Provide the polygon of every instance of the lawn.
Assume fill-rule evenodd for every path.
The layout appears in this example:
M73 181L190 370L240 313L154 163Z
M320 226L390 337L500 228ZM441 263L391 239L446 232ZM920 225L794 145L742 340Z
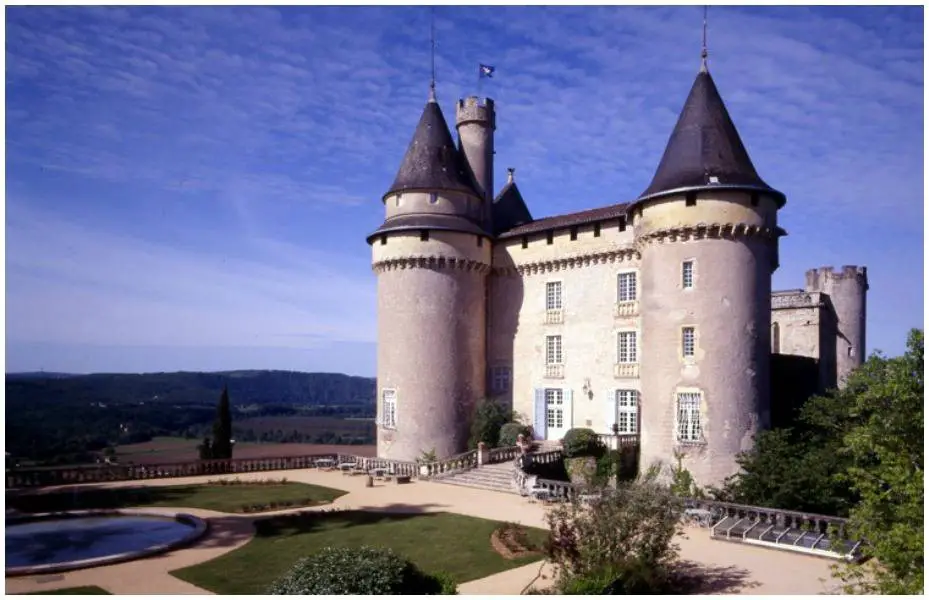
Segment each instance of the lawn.
M63 588L47 591L43 591L31 592L25 595L111 595L108 591L96 586L80 586L82 587Z
M447 513L394 514L357 511L274 517L256 522L256 537L243 547L213 560L172 572L174 576L218 594L263 594L270 583L283 574L299 559L327 546L352 547L363 545L389 547L429 573L445 571L461 583L477 579L539 560L540 554L509 560L503 558L491 547L491 533L502 524L494 521ZM530 541L541 545L548 533L539 529L528 529Z
M314 506L329 503L348 492L320 486L292 482L276 483L223 485L209 484L174 486L127 487L117 488L100 488L78 491L59 491L7 497L7 506L29 513L50 512L69 510L140 507L160 507L197 508L229 513L257 512L304 506Z

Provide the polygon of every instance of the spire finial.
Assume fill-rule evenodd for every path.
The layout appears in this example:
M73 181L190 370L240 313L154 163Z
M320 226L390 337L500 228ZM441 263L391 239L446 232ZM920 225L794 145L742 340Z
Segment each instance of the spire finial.
M512 183L514 182L514 178L515 168L507 168L508 176L508 183Z
M708 54L707 45L707 12L708 8L705 4L703 14L703 36L702 40L701 63L701 72L707 72L707 58Z
M435 10L433 5L430 12L430 27L431 49L431 73L429 99L430 102L436 102L435 87L435 54L436 54L435 50L436 46L435 41Z

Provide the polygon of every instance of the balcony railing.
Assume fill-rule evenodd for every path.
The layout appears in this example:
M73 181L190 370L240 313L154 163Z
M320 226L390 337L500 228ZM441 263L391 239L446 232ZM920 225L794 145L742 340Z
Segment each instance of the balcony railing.
M547 364L545 370L545 377L552 379L560 379L564 378L564 364Z
M431 478L453 473L469 470L478 466L477 450L473 450L455 456L431 463L420 464L419 471L420 478Z
M611 433L607 434L596 434L599 440L610 449L617 450L626 447L631 447L638 446L639 442L639 437L637 433L630 434L624 433L617 435Z
M639 378L639 363L616 363L614 366L614 378Z
M547 309L545 315L545 324L560 324L564 323L564 314L563 309Z
M618 318L635 316L639 314L639 302L635 300L631 301L618 302L614 306L614 317Z

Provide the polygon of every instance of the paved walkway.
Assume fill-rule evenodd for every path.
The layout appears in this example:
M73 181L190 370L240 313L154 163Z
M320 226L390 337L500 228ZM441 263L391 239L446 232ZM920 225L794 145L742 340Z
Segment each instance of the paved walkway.
M307 469L301 470L241 474L222 478L247 480L278 479L321 485L350 492L320 509L334 507L401 512L449 512L545 528L544 507L513 494L420 481L407 484L376 482L373 488L365 487L365 478ZM167 512L186 512L210 519L211 531L192 547L132 562L53 575L6 578L6 593L12 594L95 584L115 594L211 594L168 574L175 570L210 560L240 547L252 538L254 521L272 514L286 514L294 509L257 515L235 515L180 507L176 509L158 509ZM681 557L690 567L707 577L704 593L803 594L834 593L829 568L833 561L781 551L712 540L705 529L690 529L679 539ZM518 594L536 577L542 564L538 562L460 585L460 594ZM91 487L166 486L200 483L221 478L214 475L198 477L99 484ZM548 577L535 582L535 587L544 588L552 580ZM548 567L542 573L551 575Z

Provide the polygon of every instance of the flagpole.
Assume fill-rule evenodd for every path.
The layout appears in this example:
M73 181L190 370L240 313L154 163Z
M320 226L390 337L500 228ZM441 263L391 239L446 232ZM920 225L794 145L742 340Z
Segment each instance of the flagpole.
M479 63L478 72L477 95L480 96L482 91L482 83L483 79L482 74L482 68L480 64Z

